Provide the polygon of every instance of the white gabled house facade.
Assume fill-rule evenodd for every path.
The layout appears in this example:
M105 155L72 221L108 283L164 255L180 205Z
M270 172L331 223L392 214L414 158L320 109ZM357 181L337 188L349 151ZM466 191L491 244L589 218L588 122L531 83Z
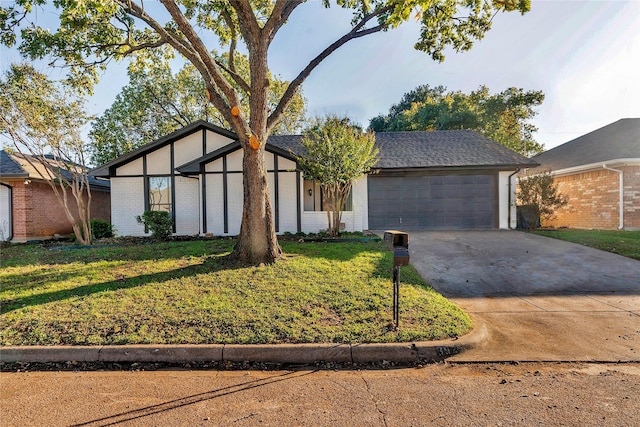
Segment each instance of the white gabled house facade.
M374 172L353 183L351 194L342 216L343 230L348 231L364 231L370 229L502 229L515 228L515 174L521 167L533 167L536 163L472 131L436 131L432 132L393 132L376 134L376 144L380 151L378 164ZM203 121L198 121L93 170L90 175L111 179L111 218L116 234L122 236L146 236L145 228L135 218L148 210L166 210L172 214L175 235L193 236L198 235L232 236L239 235L243 206L242 148L234 133ZM318 232L327 228L327 218L319 185L305 179L296 162L296 155L303 154L299 136L271 136L267 142L264 153L276 233Z
M119 236L144 236L148 234L135 218L148 210L168 210L174 218L174 235L200 235L233 236L239 234L243 207L242 148L233 133L205 122L199 121L93 170L91 175L110 177L112 196L112 223ZM297 167L295 155L280 148L266 144L265 161L274 216L276 233L317 232L327 227L326 211L322 211L319 187L306 180ZM350 203L342 218L346 231L360 231L368 229L366 177L354 183Z

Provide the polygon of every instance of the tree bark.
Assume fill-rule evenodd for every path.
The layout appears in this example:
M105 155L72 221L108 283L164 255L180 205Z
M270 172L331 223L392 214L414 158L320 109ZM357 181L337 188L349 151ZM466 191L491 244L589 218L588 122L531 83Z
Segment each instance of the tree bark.
M243 162L243 170L244 204L242 222L237 244L234 249L234 254L240 261L254 265L273 263L279 259L282 253L275 231L273 213L270 200L267 173L264 160L264 144L257 150L249 148L248 142L243 142L244 151Z

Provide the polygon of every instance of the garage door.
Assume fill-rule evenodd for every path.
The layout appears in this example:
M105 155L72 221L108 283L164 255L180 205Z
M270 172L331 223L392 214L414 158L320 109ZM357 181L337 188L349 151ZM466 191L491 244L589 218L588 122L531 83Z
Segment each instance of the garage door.
M498 210L497 187L497 175L421 175L399 176L369 175L368 180L369 230L395 229L409 230L414 229L484 229L497 227Z

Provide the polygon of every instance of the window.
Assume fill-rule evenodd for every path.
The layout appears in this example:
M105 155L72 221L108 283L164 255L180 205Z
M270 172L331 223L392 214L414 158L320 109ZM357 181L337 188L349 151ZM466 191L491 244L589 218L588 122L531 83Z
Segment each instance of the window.
M166 211L171 212L172 210L171 178L168 176L162 176L158 177L149 177L149 187L148 202L149 204L148 209L152 211Z
M304 194L303 192L304 207L304 211L323 211L328 210L319 184L314 181L305 180L303 184ZM351 191L345 203L344 211L352 211L352 196L353 192Z

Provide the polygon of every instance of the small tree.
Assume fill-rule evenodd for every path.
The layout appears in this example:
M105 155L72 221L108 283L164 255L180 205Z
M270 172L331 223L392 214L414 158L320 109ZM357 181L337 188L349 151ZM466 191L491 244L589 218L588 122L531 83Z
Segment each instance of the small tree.
M346 201L351 191L352 182L364 176L377 162L378 150L375 146L374 133L363 133L361 128L355 125L347 118L340 118L336 116L329 116L325 119L316 118L313 123L304 133L301 141L307 152L304 156L298 158L298 163L303 172L306 179L315 181L320 184L324 202L327 207L328 231L329 235L334 236L339 234L342 215Z
M84 112L82 100L73 95L69 89L53 82L29 65L14 65L6 72L5 79L0 80L0 128L0 135L9 139L13 147L36 172L42 180L48 183L55 195L72 227L77 240L83 244L90 244L92 240L90 221L91 217L91 195L88 176L86 168L84 147L80 134L81 129L89 119Z
M559 193L558 189L558 185L554 183L553 177L548 170L544 172L533 174L526 174L519 178L517 199L524 208L525 205L533 218L527 218L527 221L531 228L536 228L538 225L538 220L543 221L549 219L553 214L555 210L568 204L568 196Z

